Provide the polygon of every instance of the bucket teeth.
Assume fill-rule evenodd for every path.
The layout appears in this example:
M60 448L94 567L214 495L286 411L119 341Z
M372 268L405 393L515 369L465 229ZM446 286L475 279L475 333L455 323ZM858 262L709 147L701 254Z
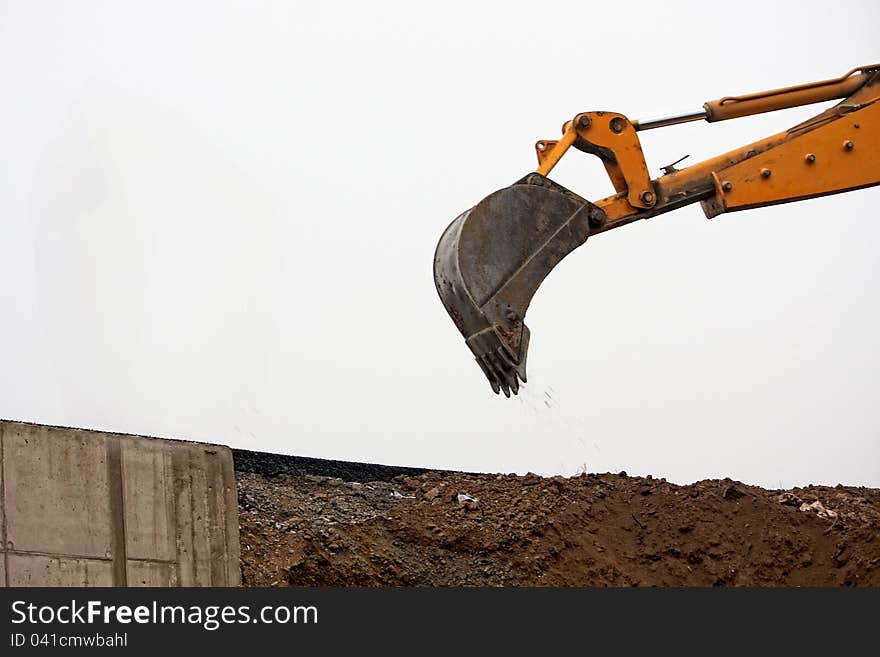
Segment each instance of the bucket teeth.
M466 343L474 355L479 366L488 379L493 390L497 394L504 393L506 397L510 397L511 393L518 394L520 381L525 382L525 357L528 344L528 330L525 326L521 327L526 338L521 343L521 358L516 357L499 331L493 327L489 327L467 338Z
M519 387L518 375L514 365L507 359L499 354L503 351L500 347L498 353L488 353L476 358L479 365L488 378L493 391L497 394L503 391L506 397L510 398L511 392L518 395Z
M509 398L512 392L517 395L519 387L517 379L517 375L514 364L503 355L503 347L498 347L497 351L484 354L478 358L482 368L489 378L490 384L495 392L498 393L498 387Z
M518 394L520 382L526 383L526 359L529 341L529 328L522 322L532 297L546 276L559 261L588 238L590 224L605 219L602 210L561 186L539 174L529 174L517 183L492 194L454 220L445 231L437 246L434 262L434 279L440 298L496 394Z
M491 388L496 394L500 394L500 386L494 372L490 367L486 361L486 356L476 356L476 361L486 376L490 383Z

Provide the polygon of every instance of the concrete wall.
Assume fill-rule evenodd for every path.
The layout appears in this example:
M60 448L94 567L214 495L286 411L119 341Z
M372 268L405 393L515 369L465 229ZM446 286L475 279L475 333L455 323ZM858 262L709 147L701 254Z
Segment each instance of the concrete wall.
M236 586L240 584L238 509L232 455L227 447L5 421L0 421L0 586Z

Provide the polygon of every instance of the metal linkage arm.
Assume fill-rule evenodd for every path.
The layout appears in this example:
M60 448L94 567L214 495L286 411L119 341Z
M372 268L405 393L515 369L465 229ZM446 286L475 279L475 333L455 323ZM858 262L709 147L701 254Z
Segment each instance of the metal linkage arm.
M617 193L594 203L608 216L604 224L591 232L600 232L641 219L654 216L700 201L708 218L726 212L787 202L880 184L880 65L855 68L841 78L743 96L721 98L705 105L704 111L635 123L615 112L584 112L564 124L562 139L538 141L536 147L539 164L537 172L546 176L571 146L601 158ZM844 102L791 129L705 161L651 180L637 134L641 130L697 120L716 121L834 99L845 98Z

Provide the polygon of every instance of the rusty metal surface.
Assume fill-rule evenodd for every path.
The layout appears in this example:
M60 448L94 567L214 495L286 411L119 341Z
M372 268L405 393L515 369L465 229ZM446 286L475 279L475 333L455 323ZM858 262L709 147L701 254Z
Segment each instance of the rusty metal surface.
M538 173L533 173L514 184L490 195L454 220L442 235L435 252L434 269L435 282L441 300L496 393L517 394L520 381L525 382L529 331L524 322L525 313L535 292L543 280L562 258L586 241L591 227L603 224L606 217L601 209Z

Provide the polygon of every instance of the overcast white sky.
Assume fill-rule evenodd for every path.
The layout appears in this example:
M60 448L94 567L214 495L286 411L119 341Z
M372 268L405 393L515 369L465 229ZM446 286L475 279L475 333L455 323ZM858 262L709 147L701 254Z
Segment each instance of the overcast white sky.
M711 98L838 76L853 66L876 62L880 2L597 3L580 2L45 2L0 0L0 241L0 417L197 440L300 455L457 469L571 474L581 469L660 475L677 482L725 476L771 487L810 483L880 485L880 341L878 188L705 220L698 205L597 237L563 261L538 292L526 319L532 331L529 382L514 400L494 395L435 295L431 261L438 236L457 214L536 167L533 145L581 110L615 110L635 119L697 109ZM789 127L825 107L818 106L712 125L703 122L641 134L651 172L687 153L694 162ZM573 150L551 177L587 198L602 198L612 190L598 161Z

